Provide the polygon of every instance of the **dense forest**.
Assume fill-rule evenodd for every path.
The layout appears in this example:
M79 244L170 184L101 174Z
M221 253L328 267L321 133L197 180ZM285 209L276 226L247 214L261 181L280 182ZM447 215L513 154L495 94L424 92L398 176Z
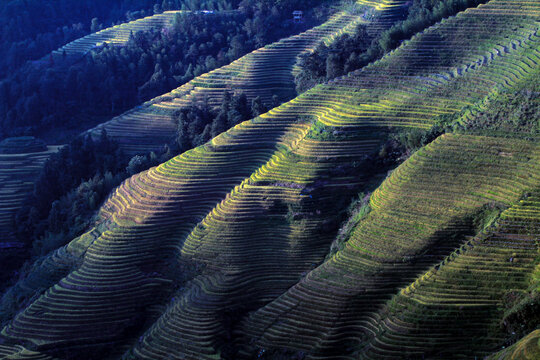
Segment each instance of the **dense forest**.
M5 0L0 5L0 22L1 26L0 39L3 44L10 44L0 49L0 78L24 64L28 60L35 60L44 56L51 51L71 41L83 36L114 24L132 20L170 9L195 10L205 9L212 10L232 10L237 8L241 1L237 0L99 0L92 1L86 0L66 0L52 1L30 0Z

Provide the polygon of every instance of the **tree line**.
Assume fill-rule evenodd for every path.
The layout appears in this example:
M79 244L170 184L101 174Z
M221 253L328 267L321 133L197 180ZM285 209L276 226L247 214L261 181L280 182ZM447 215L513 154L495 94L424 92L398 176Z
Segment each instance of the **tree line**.
M190 18L180 15L167 31L151 31L132 34L126 47L104 47L93 52L81 62L66 67L63 63L51 64L46 69L24 66L0 83L0 138L6 136L54 134L45 138L50 142L60 138L69 128L82 130L91 126L91 122L106 119L151 97L159 95L199 74L230 61L253 48L311 26L310 20L300 26L292 23L289 10L297 7L287 2L250 0L239 3L241 11L225 16L217 15L209 18L200 14ZM81 234L93 224L95 214L112 190L130 176L166 161L180 153L202 144L234 125L267 111L261 100L256 99L249 103L246 96L225 93L221 107L216 110L205 103L183 108L172 116L177 123L176 136L159 150L128 158L104 131L98 139L87 136L76 137L48 160L37 179L34 190L14 219L17 238L26 245L18 259L3 259L6 273L13 274L25 261L38 259ZM155 11L167 10L169 3L155 6ZM311 22L317 22L321 19L313 15ZM279 105L276 95L273 106ZM308 2L302 2L303 6L309 6Z
M0 78L20 67L28 60L35 60L41 58L51 51L90 32L93 18L99 19L101 26L109 26L114 23L123 21L127 18L132 18L150 15L156 0L24 0L5 0L0 3L0 40L3 45L0 49Z
M3 259L6 273L15 270L28 258L36 259L65 244L81 234L93 224L97 211L113 189L129 177L160 164L185 151L203 144L209 140L239 123L255 117L268 110L258 97L250 103L244 94L235 95L225 92L220 109L214 109L206 103L184 107L171 116L177 124L176 136L159 150L131 157L125 155L114 140L108 137L106 131L102 131L100 137L95 139L88 135L78 137L55 154L47 161L36 180L33 191L14 218L15 233L19 241L25 243L26 256L22 255L15 259ZM277 107L277 96L274 100Z
M268 1L259 2L251 0L240 3L242 11L224 14L179 14L171 27L161 31L155 30L133 33L127 44L121 47L105 46L92 52L80 62L70 65L67 69L63 62L52 63L45 68L28 64L0 83L0 137L48 134L47 142L58 142L65 129L74 129L73 132L82 131L107 118L117 115L138 104L169 91L197 76L224 65L257 48L291 34L304 30L319 20L314 18L303 24L295 24L290 20L291 14ZM158 11L163 10L160 4Z

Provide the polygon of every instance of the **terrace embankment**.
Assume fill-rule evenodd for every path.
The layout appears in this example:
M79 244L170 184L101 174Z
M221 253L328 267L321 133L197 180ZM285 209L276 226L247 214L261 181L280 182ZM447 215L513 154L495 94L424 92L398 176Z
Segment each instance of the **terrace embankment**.
M439 115L452 114L488 95L494 87L511 87L537 65L539 58L538 17L540 6L537 1L494 1L445 20L411 39L376 63L326 85L320 85L260 117L238 125L204 145L127 180L112 195L102 209L96 229L70 243L66 249L81 254L81 263L33 302L1 331L4 342L53 355L94 351L126 351L136 358L161 359L166 355L179 358L253 357L268 349L288 349L321 358L338 350L345 357L378 333L381 309L394 295L458 248L472 229L468 218L493 201L509 206L518 201L525 191L538 187L539 145L523 140L447 134L414 155L391 174L371 198L372 212L356 227L344 249L322 264L336 231L343 205L364 186L368 176L366 160L387 140L388 133L432 127ZM187 276L179 282L173 267L183 266Z

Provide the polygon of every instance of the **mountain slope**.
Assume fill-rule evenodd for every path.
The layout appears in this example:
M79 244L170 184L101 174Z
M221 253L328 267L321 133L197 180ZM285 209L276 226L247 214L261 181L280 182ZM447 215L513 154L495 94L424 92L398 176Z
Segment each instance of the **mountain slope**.
M15 241L12 231L12 223L14 215L22 206L27 194L33 189L33 182L35 178L39 173L41 167L50 155L56 151L57 147L40 144L28 138L12 138L5 141L6 147L10 149L10 153L0 153L0 236L2 240L0 246L5 249L11 247L20 245L9 241Z
M489 359L498 360L519 360L517 359L530 360L537 359L540 355L540 342L539 340L540 330L536 330L531 333L522 339L518 342L507 349L504 349L493 355L489 357Z
M375 9L375 18L369 22L358 15L352 15L341 11L323 24L305 32L279 41L259 49L223 67L202 75L168 93L153 99L140 106L98 126L89 132L98 137L102 129L106 129L107 133L116 140L127 153L132 155L158 149L175 135L176 125L171 117L175 112L186 106L207 103L213 107L219 106L226 91L236 94L245 94L250 102L258 96L270 108L273 104L273 97L277 96L280 101L291 100L296 94L294 80L294 75L297 70L295 65L299 57L314 50L321 43L330 43L339 35L354 31L357 25L362 23L366 24L368 31L374 36L387 29L399 19L399 10L406 6L406 0L391 0L384 2L385 6L369 4L368 9Z
M266 89L269 73L281 72L278 83L290 91L293 87L291 71L297 53L308 50L320 41L329 41L343 31L352 29L361 19L342 13L327 24L304 34L259 50L263 55L254 54L255 61L242 62L239 68L246 77L241 83L249 89L251 98L268 91L270 99L275 88ZM175 110L186 104L193 104L204 96L200 94L196 99L186 100L180 105L174 105L170 111L156 111L154 106L150 105L150 114L146 106L137 108L105 125L92 130L98 139L101 135L101 129L105 128L110 131L110 135L121 141L129 155L160 149L174 137L176 132L176 125L171 117ZM45 57L43 61L49 60L71 62L78 60L92 49L104 43L115 45L126 44L131 32L135 33L140 30L161 29L172 24L176 15L186 11L167 11L163 13L108 28L79 39L68 44ZM12 246L13 236L12 219L33 188L31 177L24 177L24 182L3 176L0 180L0 187L11 189L0 196L6 204L0 211L3 226L2 230L5 235L10 234L9 240L6 236L3 246ZM13 158L26 163L27 153L20 153L17 158L13 156L0 158L0 167L10 170L13 166ZM32 176L38 176L41 166L53 152L39 154L39 162L32 162ZM217 16L226 12L205 13L204 16ZM216 96L220 99L225 89L218 89ZM260 73L261 68L267 71L266 75ZM233 83L230 75L226 81ZM63 51L69 56L64 60ZM276 62L276 57L283 59ZM292 93L285 96L293 97ZM202 82L207 81L200 77Z
M247 357L262 354L257 347L288 348L323 357L328 349L341 348L343 354L354 351L360 333L376 333L377 307L460 244L460 237L441 248L433 247L449 233L471 231L466 217L494 199L509 205L539 181L534 166L538 164L538 146L525 141L454 135L444 136L408 161L388 179L371 199L375 210L365 224L371 232L358 231L346 248L321 266L340 221L340 212L369 179L369 155L386 141L388 132L430 128L439 115L451 114L487 96L494 87L510 87L538 65L538 2L491 0L487 5L468 10L427 30L368 68L314 89L256 119L240 124L204 145L125 181L103 206L97 227L61 250L81 257L80 263L22 312L2 331L3 341L50 354L80 356L89 350L119 353L131 348L128 354L138 358L190 358ZM406 215L414 210L414 191L421 191L412 179L418 170L427 184L440 169L448 168L447 177L438 181L458 193L464 189L470 193L462 204L458 196L441 197L442 208L428 198L422 203L431 211L432 218L420 213L412 221ZM290 300L299 290L309 294L301 306ZM366 281L360 287L347 279L356 276ZM437 186L425 190L431 197L440 194ZM500 175L491 179L482 172L491 171ZM504 157L515 151L529 156ZM459 162L463 145L469 150ZM316 284L325 284L324 293Z
M523 141L461 135L445 135L414 155L394 171L371 197L372 212L353 230L344 249L309 274L285 294L251 316L245 325L251 338L255 338L259 347L285 347L312 352L319 347L318 358L324 358L330 354L323 351L345 346L351 351L364 339L375 333L371 358L395 358L398 353L414 357L431 353L426 349L418 349L420 339L413 338L415 331L407 338L408 322L399 319L379 320L387 312L408 315L402 308L411 310L404 305L378 311L387 299L408 283L415 282L399 295L419 296L417 318L434 311L435 305L419 308L430 300L420 296L418 287L428 281L436 285L443 281L430 279L433 273L423 274L423 270L438 263L463 243L471 228L472 217L485 206L493 203L512 204L527 190L536 188L540 181L538 168L540 152L538 145ZM463 329L465 314L456 322L456 328L444 325L442 309L432 318L436 328L427 328L423 334L427 346L440 350L438 341L446 340L444 349L458 351L458 343L472 350L481 343ZM458 286L462 286L457 277L451 289L426 289L426 296L441 297L448 293L451 311L452 301L457 301L456 308L468 305L466 295L460 302ZM524 275L536 250L531 238L524 238L521 245L516 237L516 246L523 246L525 253L520 255L520 266L514 269ZM479 308L492 304L489 290L480 288L478 297L467 307L473 311L474 304ZM517 251L507 248L492 266L496 268L506 261L503 255ZM453 266L439 268L435 279L447 270L452 272ZM484 328L482 323L474 322L473 334ZM449 343L455 330L463 336L454 338L457 344ZM456 318L454 313L448 312L449 321ZM395 340L399 335L405 339L399 343ZM489 277L485 285L494 286ZM481 246L474 243L476 247L474 251L481 251ZM463 340L477 341L471 345ZM411 349L404 348L405 343L410 344ZM510 282L507 285L510 290L514 284Z
M124 23L107 28L73 41L52 52L49 57L44 57L44 60L52 59L59 61L63 58L64 54L71 57L81 57L85 55L91 50L95 48L106 44L114 46L126 44L129 39L130 34L134 34L139 31L148 31L152 29L156 29L161 30L167 26L171 26L177 14L185 12L186 11L165 11L165 12L129 22Z
M535 269L535 259L538 255L537 239L540 228L538 213L539 198L536 191L503 212L495 228L470 240L435 267L430 270L404 289L389 302L377 326L377 333L364 349L362 358L391 358L397 351L412 357L426 355L449 358L461 354L471 357L481 355L487 355L504 343L505 335L499 328L503 313L503 299L514 291L527 291L532 273ZM527 156L527 152L512 146L512 151L503 156L514 157ZM538 169L529 169L529 174L538 178ZM531 155L538 156L540 151L537 147ZM533 158L531 164L538 165L538 158ZM496 195L492 187L489 195ZM538 186L532 186L531 190L537 190Z
M360 18L341 13L320 26L257 50L241 58L226 66L202 75L169 93L156 98L91 130L96 137L104 128L109 135L117 140L125 151L131 154L142 153L156 149L169 142L176 132L176 125L171 117L175 112L183 107L207 101L213 106L219 105L226 90L235 93L245 93L250 101L259 96L267 105L271 105L273 95L277 95L282 99L294 98L294 80L292 74L294 64L298 56L312 49L320 42L328 41L344 31L353 29L355 24L359 23Z

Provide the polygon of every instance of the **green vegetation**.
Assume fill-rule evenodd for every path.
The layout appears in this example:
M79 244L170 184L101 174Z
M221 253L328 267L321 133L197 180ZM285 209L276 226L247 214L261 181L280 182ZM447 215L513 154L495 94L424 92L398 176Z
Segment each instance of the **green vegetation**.
M250 105L245 95L233 96L228 92L225 92L219 111L215 111L207 104L200 106L193 106L182 108L174 114L174 120L177 124L177 136L175 144L180 153L203 144L230 128L242 122L255 117L267 111L259 97L254 99Z
M526 174L538 172L538 146L529 142L462 135L444 135L417 152L393 172L371 196L369 214L355 226L343 248L283 295L251 316L246 327L254 338L262 335L257 345L269 350L286 337L290 348L307 350L306 342L312 354L320 354L361 350L356 356L363 358L377 358L382 355L391 356L396 350L415 358L427 353L446 358L449 350L471 356L471 349L491 349L493 339L486 333L499 315L496 299L501 299L509 288L521 288L531 268L531 258L535 257L534 238L527 234L511 235L523 216L535 207L533 200L509 209L501 222L501 230L488 240L482 235L473 242L466 242L467 236L488 225L500 210L491 204L494 199L508 204L518 201L519 193L538 185L536 180L526 180ZM498 155L498 148L511 152L519 150L523 157L507 158ZM294 331L298 327L319 336L301 336ZM340 348L343 339L358 339L346 349ZM502 241L504 226L508 228L507 249ZM392 301L386 303L387 296L405 287ZM508 193L506 188L511 183L516 193ZM327 339L326 334L334 332L340 336ZM364 332L364 328L373 329L375 336ZM294 299L302 299L301 305L296 307ZM364 324L360 327L346 326L351 323ZM508 261L514 252L518 260ZM490 176L494 173L499 174L496 180ZM403 343L414 344L410 348Z
M464 1L417 1L409 4L409 21L404 28L394 28L388 44L397 47L376 61L315 87L278 106L281 99L291 99L298 56L366 22L362 30L375 39L404 14L406 3L399 0L359 0L361 17L338 12L325 24L250 53L227 66L199 77L94 129L75 146L54 159L57 163L37 185L48 220L42 222L55 230L77 228L77 214L88 211L82 222L94 217L84 233L25 267L18 281L4 293L0 306L0 318L5 324L0 334L0 355L18 358L230 359L343 358L374 359L413 358L475 358L537 354L538 240L540 217L540 146L532 130L540 61L539 2L535 0L495 0L424 27L472 3ZM113 153L139 154L167 141L176 143L164 155L135 156L121 166L111 160ZM110 192L95 214L94 210L107 183L93 176L98 168L112 181L117 173L130 175ZM45 236L36 246L36 257L53 248L54 238ZM409 40L392 45L402 35ZM67 211L70 203L82 208ZM424 30L411 37L407 31Z
M537 70L534 72L529 80L522 83L515 89L507 89L494 93L481 104L469 109L469 116L462 121L463 131L486 132L495 133L500 136L522 136L534 139L540 137L540 85L536 79L540 74Z
M371 210L369 203L369 194L360 193L357 198L352 201L347 210L348 219L339 230L339 232L336 238L331 245L330 250L326 258L327 259L334 255L339 251L343 250L346 241L348 241L351 235L353 228L357 226L359 222L367 216Z
M94 31L91 25L97 23L105 26L124 20L127 15L128 19L151 14L151 9L157 1L153 0L70 0L50 1L30 0L26 1L12 0L5 0L0 5L0 22L1 26L0 39L4 45L0 51L0 79L20 67L28 60L37 60L58 47L70 41Z
M540 330L535 330L520 340L515 344L496 353L487 358L490 360L508 360L515 359L532 360L537 359L540 355Z
M89 137L76 139L68 146L62 148L57 154L53 154L45 165L34 186L34 190L27 207L21 208L16 219L18 236L22 240L30 240L40 238L46 228L53 234L46 235L44 239L53 239L55 233L63 233L63 239L72 238L77 235L87 223L73 225L74 220L78 217L78 221L90 221L89 216L100 204L99 200L118 184L118 180L112 174L117 174L122 168L121 156L118 152L118 146L103 133L102 137L95 142ZM53 243L45 246L49 251L56 248L62 243ZM72 218L63 226L59 225L65 221L65 217ZM97 169L97 174L93 174L93 169ZM44 251L42 255L48 252Z
M502 213L500 222L464 245L403 290L390 301L381 316L379 332L375 337L389 352L397 346L396 335L414 342L415 347L407 347L406 351L409 356L416 356L421 353L430 353L438 357L449 357L457 353L473 356L488 355L492 350L505 346L505 336L515 339L535 328L538 322L530 313L528 318L515 321L519 315L515 314L514 322L507 316L503 317L500 309L503 302L519 294L527 287L530 274L535 267L536 250L534 244L535 238L523 231L522 223L531 221L538 227L538 219L527 220L528 214L538 206L538 197L536 195L520 202ZM366 358L373 357L379 345L367 351ZM498 324L499 319L507 327L508 334L504 334ZM388 322L403 324L392 329L387 326ZM434 333L440 334L435 340L429 337ZM416 331L409 329L408 324L414 324Z
M322 43L312 54L305 55L299 64L301 71L296 77L297 90L299 93L303 92L317 84L341 76L368 64L371 60L365 53L369 47L373 39L367 32L367 25L360 24L352 35L345 34L341 36L328 46Z
M388 29L373 36L368 32L369 28L361 24L353 35L344 35L329 46L322 45L312 54L305 57L300 64L302 70L296 77L297 91L302 92L312 87L316 84L333 79L339 76L345 75L354 70L361 68L399 46L404 41L441 20L466 9L488 1L486 0L413 0L404 19L399 19Z
M25 259L34 258L64 244L70 239L82 233L93 220L93 212L102 202L111 189L127 177L147 169L169 159L178 153L208 140L211 134L216 135L230 126L266 111L266 106L258 96L251 99L252 110L248 109L245 96L234 96L229 99L234 103L229 106L228 101L223 102L220 110L210 107L205 96L204 106L195 105L184 107L184 102L168 110L174 122L172 132L166 127L162 138L155 131L152 138L147 137L147 123L136 123L135 126L142 127L144 140L136 142L134 149L131 137L133 128L125 127L125 116L136 121L144 117L139 112L140 107L120 118L123 127L119 129L112 126L101 127L93 131L93 141L85 140L99 157L110 151L109 146L100 146L103 129L111 129L115 139L122 140L127 136L128 143L121 142L113 146L121 148L116 151L115 162L118 168L103 172L101 161L89 163L67 161L51 161L37 183L39 189L45 179L51 183L60 183L64 185L61 191L54 187L52 192L38 191L27 201L28 205L19 210L14 226L21 243L13 243L18 246L23 245L15 257L12 250L5 253L11 264L5 266L5 278L8 279L12 276L8 269L16 270ZM265 102L274 106L278 105L279 97L270 93L270 99L266 94L265 83L261 83L258 77L265 78L264 74L257 71L259 66L267 73L276 74L275 70L285 74L293 70L289 59L296 55L287 50L291 49L300 52L312 42L320 41L340 30L339 26L345 26L350 19L346 17L338 16L320 29L316 28L287 42L287 48L281 48L276 45L261 52L262 63L259 54L255 55L255 67L250 66L246 72L242 67L242 62L236 62L234 66L241 65L240 70L235 75L242 73L248 75L252 72L258 75L243 83L253 97L253 86L263 87L258 91L265 96ZM11 218L18 208L6 208L2 214L2 218L6 227L4 233L9 234L13 227ZM68 159L72 157L71 153L86 152L87 146L76 140L67 148L72 149L59 155ZM156 120L166 119L170 122L169 116L152 111L158 107L150 107L151 113L140 111ZM77 174L82 168L85 179L70 179L70 172ZM11 152L20 148L12 140L5 142ZM25 191L17 191L21 207L25 196ZM253 57L247 56L245 63L253 63ZM170 135L176 131L179 135L176 140ZM292 82L283 78L283 83L291 86ZM271 60L276 56L280 56L280 63ZM121 155L118 150L126 150L127 156ZM150 146L145 142L149 139L156 145ZM214 91L213 98L221 100L218 94ZM169 143L172 151L162 145ZM227 91L222 92L226 99L229 95ZM208 77L200 80L210 83ZM228 73L227 66L221 72ZM33 183L24 183L31 187L27 191L31 189ZM213 90L212 86L208 86L204 89ZM41 211L35 208L40 203ZM148 21L153 21L157 17L151 17ZM71 168L66 168L64 164L70 164ZM5 281L4 286L8 285L11 281ZM190 104L197 104L194 98ZM283 68L281 62L288 66ZM301 45L294 47L295 42ZM215 72L217 79L220 73ZM24 276L23 270L20 276Z
M1 243L0 260L3 270L0 275L0 288L2 289L13 281L18 269L27 257L26 238L21 241L14 235L13 216L20 210L28 196L32 192L35 179L39 176L40 170L52 153L56 152L56 147L46 147L43 142L31 137L24 137L20 138L8 138L0 143L0 187L1 191L0 204L0 231Z
M538 329L540 322L540 259L539 255L533 261L534 270L528 279L528 287L519 291L511 290L507 291L503 300L503 304L505 312L500 324L501 328L505 331L506 335L507 345L520 341L521 338ZM534 218L529 218L523 231L531 236L535 236L540 229L538 221L534 221ZM526 194L529 195L524 199L524 203L535 204L537 198L531 194ZM520 262L517 253L512 253L512 261Z
M227 92L246 95L248 104L255 102L257 109L253 108L253 114L262 114L266 109L275 107L282 102L295 96L293 79L291 75L294 71L294 63L299 55L311 49L317 44L323 41L331 41L333 37L351 27L358 20L340 12L322 25L297 35L282 40L252 52L228 65L197 77L186 84L127 112L95 128L91 131L96 137L102 129L106 129L109 135L116 140L124 151L131 155L155 151L171 141L171 134L177 133L177 113L183 108L197 107L203 109L205 113L218 111L222 106L222 100ZM194 138L199 145L208 139L211 128L202 136L208 122L212 121L211 116L184 131L183 137L187 136L187 146ZM147 136L148 127L152 128L152 137ZM219 126L224 130L225 121L221 121ZM180 149L185 149L184 145L180 144Z
M11 75L0 83L0 113L3 120L0 124L0 136L38 135L50 142L69 142L75 133L88 129L104 118L116 115L140 103L162 94L202 74L224 65L257 48L310 27L319 19L306 15L306 22L302 24L290 24L290 13L283 13L279 9L253 3L244 7L242 11L221 13L177 13L173 24L161 24L149 21L145 31L132 32L124 46L113 46L115 39L111 39L112 45L95 48L81 61L74 62L65 57L66 51L72 54L69 45L64 49L64 56L45 66L28 65ZM267 28L273 28L273 32L266 32ZM65 129L71 130L66 137ZM141 27L133 25L135 31Z

